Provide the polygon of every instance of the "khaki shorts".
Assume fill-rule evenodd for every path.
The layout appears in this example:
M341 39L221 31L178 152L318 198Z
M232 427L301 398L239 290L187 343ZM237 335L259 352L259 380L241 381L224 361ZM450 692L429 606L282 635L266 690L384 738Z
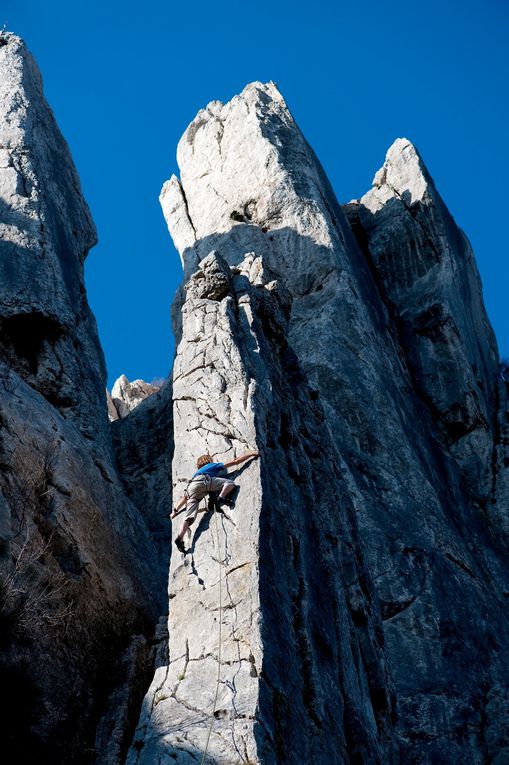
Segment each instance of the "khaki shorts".
M196 518L201 500L210 492L218 492L226 485L232 485L235 483L228 479L203 475L191 481L188 486L186 492L187 499L186 508L186 519L191 525Z

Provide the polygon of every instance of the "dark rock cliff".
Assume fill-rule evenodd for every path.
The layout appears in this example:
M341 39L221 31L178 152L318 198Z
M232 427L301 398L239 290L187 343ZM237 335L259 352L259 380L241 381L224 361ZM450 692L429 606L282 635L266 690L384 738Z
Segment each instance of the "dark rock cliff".
M135 710L110 726L119 742L117 755L124 753L132 733L130 727L145 688L126 681L134 665L151 674L149 639L164 610L165 569L143 515L128 498L116 471L104 392L105 370L94 319L87 304L83 280L83 261L97 238L69 152L45 100L37 67L19 38L4 33L0 37L0 652L0 683L5 709L2 715L2 758L8 763L91 763L96 759L95 738L98 721L107 711L107 700L117 687L124 687L124 702Z

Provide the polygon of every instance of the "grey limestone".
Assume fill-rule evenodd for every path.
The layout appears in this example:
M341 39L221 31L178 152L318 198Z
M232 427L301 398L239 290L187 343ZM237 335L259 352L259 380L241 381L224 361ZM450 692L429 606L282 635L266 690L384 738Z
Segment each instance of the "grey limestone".
M121 375L115 382L112 388L111 395L107 390L108 415L111 422L127 415L149 396L159 390L159 386L148 383L140 379L129 381L126 375Z
M197 453L207 449L219 460L256 447L262 457L241 474L233 527L221 517L220 550L216 550L215 517L206 514L192 536L188 555L173 554L170 574L169 663L159 669L145 702L129 763L190 762L202 756L213 705L219 570L227 580L233 564L240 592L223 616L226 655L220 699L209 747L214 763L330 762L481 763L507 749L505 718L508 681L506 482L504 463L506 408L496 345L482 302L480 283L469 244L447 211L414 146L403 138L394 143L367 196L341 209L323 171L274 84L252 83L228 103L213 102L200 112L181 138L177 155L181 174L164 184L160 202L186 274L173 311L178 345L174 369L174 498L190 476ZM228 653L236 634L253 657L258 679L241 671L246 655Z

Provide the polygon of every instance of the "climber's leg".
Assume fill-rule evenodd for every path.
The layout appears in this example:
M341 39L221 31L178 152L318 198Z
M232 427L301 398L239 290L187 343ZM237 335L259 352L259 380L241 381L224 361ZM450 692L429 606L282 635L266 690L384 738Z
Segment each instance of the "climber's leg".
M182 526L181 530L179 534L175 540L175 544L177 548L180 552L185 552L184 538L185 534L190 527L192 520L185 520Z
M208 488L208 492L219 492L219 498L221 499L225 497L233 491L236 486L234 482L229 479L217 477L213 477L210 481L210 484Z
M177 539L183 539L185 535L185 534L189 529L194 521L194 518L190 518L185 520L177 537Z
M221 478L212 478L209 488L209 491L215 492L219 492L218 502L218 506L226 505L231 507L233 504L233 500L227 495L230 495L236 487L235 483L229 479Z
M236 485L233 481L227 481L221 490L219 497L222 498L226 497L229 494L235 489Z
M184 552L184 536L194 522L196 518L202 496L204 496L203 492L190 492L190 496L188 496L186 507L186 517L179 533L175 540L175 543L180 552Z

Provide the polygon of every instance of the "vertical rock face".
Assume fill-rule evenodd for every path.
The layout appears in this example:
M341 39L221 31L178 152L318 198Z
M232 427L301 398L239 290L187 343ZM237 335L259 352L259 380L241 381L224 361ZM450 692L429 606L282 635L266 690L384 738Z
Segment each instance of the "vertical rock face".
M194 531L188 556L173 555L170 577L169 663L159 668L147 698L128 762L146 765L166 757L184 763L202 757L214 704L220 624L223 650L209 752L216 763L379 762L470 763L503 756L509 745L504 721L508 696L507 547L504 522L507 488L503 472L506 412L495 343L483 308L478 277L468 244L447 212L414 148L402 139L393 146L371 192L343 214L320 167L273 84L253 83L226 105L214 101L192 122L178 146L180 181L174 177L164 185L160 201L184 266L186 285L174 311L178 348L174 373L175 497L183 490L198 453L208 451L222 461L251 447L261 450L261 460L242 471L236 507L215 531L215 517L205 516ZM218 612L221 581L227 593L222 611Z
M94 321L87 304L83 282L83 261L96 236L68 149L43 95L38 69L20 39L4 32L0 36L0 461L0 684L8 706L2 717L2 752L9 762L91 763L95 758L95 729L114 688L124 685L126 706L136 709L142 689L126 686L133 665L141 665L151 652L147 641L164 606L161 600L165 574L145 520L126 494L115 468L104 393L105 369ZM121 743L110 764L120 762L131 734L129 717L115 722L115 735Z
M178 495L185 489L197 453L211 453L224 462L257 446L263 456L238 470L239 495L234 508L220 515L199 517L188 556L173 555L170 573L169 664L159 667L148 695L128 763L153 763L166 754L183 763L195 761L206 748L211 715L214 723L207 751L216 762L349 761L347 752L371 763L391 762L393 745L390 731L391 689L385 669L381 623L376 614L356 535L352 531L351 511L339 469L330 458L334 449L324 428L323 413L287 341L288 294L267 276L260 259L250 255L232 271L215 251L205 258L189 282L182 310L182 335L173 372L174 432L188 435L176 444L172 472Z
M500 380L499 395L498 440L494 465L494 476L492 501L488 508L495 519L495 527L503 529L505 538L509 533L509 369L506 362L502 369L502 379Z
M76 422L86 437L100 440L107 431L104 406L99 403L103 398L105 371L94 318L88 307L83 281L83 264L88 251L96 242L96 234L88 208L81 195L79 182L68 148L42 95L42 84L37 66L19 38L3 34L0 43L0 222L1 239L0 278L0 334L2 358L64 415Z
M499 363L496 343L483 306L479 277L468 240L455 224L437 192L415 148L406 139L398 139L388 151L385 163L375 176L372 189L362 199L346 208L354 229L376 271L378 284L397 327L399 340L404 351L415 388L428 406L446 445L450 448L462 469L474 497L486 501L492 488L491 467L493 452Z
M169 515L171 511L171 467L173 452L173 431L172 390L170 382L166 382L160 390L156 389L132 411L112 423L112 431L115 459L127 495L145 520L157 549L163 575L167 577L168 555L168 545L170 534Z

